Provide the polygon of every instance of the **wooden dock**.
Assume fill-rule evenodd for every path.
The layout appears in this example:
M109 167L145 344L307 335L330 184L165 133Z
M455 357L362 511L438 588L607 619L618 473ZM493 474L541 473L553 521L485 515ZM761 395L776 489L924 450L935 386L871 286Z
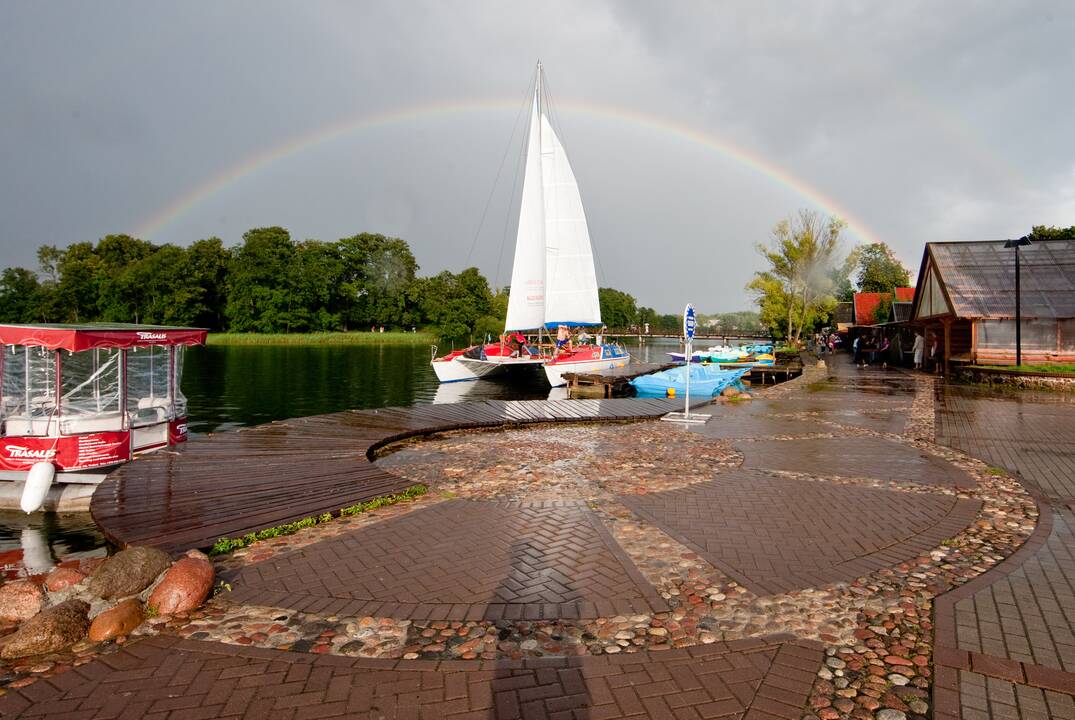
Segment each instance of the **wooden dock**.
M803 363L795 363L766 366L754 366L745 378L753 386L771 385L793 379L803 373Z
M679 362L668 362L666 363L651 363L633 364L622 367L582 373L564 373L563 378L567 380L570 397L588 397L611 398L626 391L626 387L632 379L678 366Z
M152 545L173 553L210 546L221 537L233 537L327 512L400 491L414 483L382 469L371 461L377 449L396 440L443 431L556 422L596 422L655 418L682 407L682 401L659 399L611 399L548 401L491 401L349 411L277 422L196 438L179 449L159 451L123 466L98 486L91 501L91 515L109 541L119 546Z

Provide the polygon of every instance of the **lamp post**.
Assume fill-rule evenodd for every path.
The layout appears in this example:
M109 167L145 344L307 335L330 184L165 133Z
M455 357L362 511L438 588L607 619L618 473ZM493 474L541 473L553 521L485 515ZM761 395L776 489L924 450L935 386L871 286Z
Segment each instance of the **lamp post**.
M1016 337L1016 366L1021 366L1021 303L1020 280L1020 271L1019 248L1022 246L1028 246L1032 243L1027 235L1020 238L1006 241L1004 246L1007 250L1014 248L1015 254L1015 303Z

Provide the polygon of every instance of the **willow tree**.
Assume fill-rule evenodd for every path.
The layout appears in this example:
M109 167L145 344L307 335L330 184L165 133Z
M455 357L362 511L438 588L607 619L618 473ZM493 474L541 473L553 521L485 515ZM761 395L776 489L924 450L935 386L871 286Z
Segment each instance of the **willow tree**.
M770 267L757 273L747 287L756 294L762 318L775 331L794 343L801 338L803 331L829 312L835 306L833 272L839 263L840 235L846 224L838 218L824 218L810 210L800 210L797 215L781 221L774 227L768 244L759 243L757 249Z

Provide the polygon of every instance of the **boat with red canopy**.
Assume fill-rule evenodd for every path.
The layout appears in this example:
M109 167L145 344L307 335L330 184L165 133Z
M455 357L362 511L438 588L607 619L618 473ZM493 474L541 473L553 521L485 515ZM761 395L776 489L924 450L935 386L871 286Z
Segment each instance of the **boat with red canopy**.
M94 488L115 466L129 461L137 454L184 442L187 437L187 401L180 388L185 346L205 344L206 329L114 323L71 324L0 325L0 379L0 482L0 496L0 507L20 507L28 513L38 509L86 510Z

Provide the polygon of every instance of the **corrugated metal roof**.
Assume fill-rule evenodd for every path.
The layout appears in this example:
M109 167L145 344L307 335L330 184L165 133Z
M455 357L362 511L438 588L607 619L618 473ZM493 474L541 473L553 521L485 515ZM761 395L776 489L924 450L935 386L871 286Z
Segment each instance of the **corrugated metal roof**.
M1015 281L1014 250L1004 248L1004 241L980 241L982 242L931 243L927 246L957 317L975 318L1013 317L1015 313ZM1075 317L1075 240L1046 240L1020 248L1021 313L1023 317L1056 318Z
M905 322L910 320L913 303L908 301L906 302L897 301L892 303L893 317L893 321L898 322Z

